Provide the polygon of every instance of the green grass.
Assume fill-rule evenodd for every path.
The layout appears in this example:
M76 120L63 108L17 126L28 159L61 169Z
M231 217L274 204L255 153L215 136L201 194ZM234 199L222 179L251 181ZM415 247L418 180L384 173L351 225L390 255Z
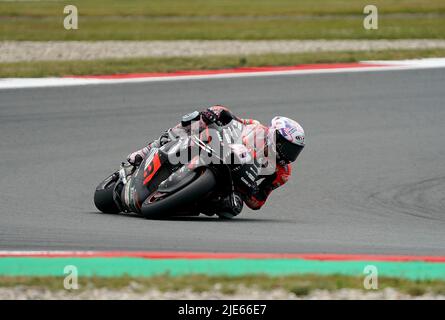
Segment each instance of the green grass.
M246 40L303 39L371 39L436 38L441 39L445 38L445 16L440 18L422 18L414 19L392 18L380 18L378 30L365 30L362 25L362 18L332 18L320 20L316 19L303 20L283 18L254 21L247 19L220 20L212 22L208 20L180 20L176 21L164 20L110 18L105 19L85 18L79 21L79 30L63 30L61 19L26 19L16 18L0 20L1 40L31 40L35 41L64 40L204 40L225 40L229 39Z
M33 77L79 75L157 72L171 72L181 70L215 69L241 67L294 65L308 63L351 62L366 60L386 60L407 59L423 57L445 57L445 49L435 49L433 50L395 50L368 52L320 52L316 54L311 53L291 54L275 54L240 56L215 56L183 58L150 58L118 59L83 61L46 61L32 62L0 63L0 78L11 77Z
M0 2L0 11L3 16L18 16L24 15L38 17L59 15L66 4L75 4L83 16L145 16L149 17L204 16L285 16L308 15L325 15L330 14L347 15L361 13L365 5L372 4L376 5L382 13L445 13L445 3L441 0L376 0L372 1L364 0L259 0L252 1L248 0L134 0L130 1L114 0L81 0L59 1L43 1Z
M179 0L157 1L94 1L26 2L0 2L0 40L167 40L190 39L324 39L433 38L445 38L445 0L384 0L372 1L380 9L379 29L370 31L363 28L363 7L370 1L354 0L334 0L298 1L288 0L260 1L240 0L221 1L201 0L185 1ZM68 3L77 5L79 12L79 30L64 30L63 25L63 6Z
M364 290L362 277L357 277L338 275L323 276L319 275L306 275L280 276L276 277L263 275L256 275L236 277L222 276L191 275L178 277L163 275L146 278L123 277L109 278L93 277L79 278L79 290L89 290L93 288L105 288L116 290L126 288L133 284L137 284L135 291L143 291L149 289L157 289L163 291L176 291L186 289L190 289L196 292L213 291L217 283L221 292L228 294L235 292L240 286L258 289L266 291L279 288L303 296L316 289L322 289L332 291L344 288ZM440 294L445 294L445 281L418 280L414 281L396 278L379 277L378 284L378 289L393 288L401 292L416 296L427 293ZM0 287L13 287L18 286L46 288L53 291L63 290L63 278L51 277L0 277Z

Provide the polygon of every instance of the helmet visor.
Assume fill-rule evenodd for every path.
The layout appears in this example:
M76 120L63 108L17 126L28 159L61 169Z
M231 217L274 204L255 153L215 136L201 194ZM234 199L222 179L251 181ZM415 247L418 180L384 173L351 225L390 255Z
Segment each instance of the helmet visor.
M285 139L282 135L277 132L276 137L276 148L279 155L284 160L290 162L294 162L297 158L301 152L304 147L296 144L294 144Z

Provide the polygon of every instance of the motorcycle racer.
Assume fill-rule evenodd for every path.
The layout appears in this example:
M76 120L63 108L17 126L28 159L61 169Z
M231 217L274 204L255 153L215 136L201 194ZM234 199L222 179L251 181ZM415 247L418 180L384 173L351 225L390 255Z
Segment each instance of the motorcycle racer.
M204 129L208 124L213 123L223 126L234 120L246 125L253 125L265 133L265 144L272 148L276 157L276 164L274 172L270 174L258 176L257 181L263 180L255 185L257 186L242 193L241 198L234 201L243 201L250 209L257 210L262 207L273 190L285 184L288 180L292 172L291 163L296 160L305 145L305 134L303 129L300 124L293 120L285 117L279 116L274 117L269 126L262 125L259 121L252 119L243 119L236 116L231 110L224 106L220 105L215 105L199 112L195 111L182 117L181 122L174 127L164 132L158 139L151 142L145 147L128 155L127 160L130 164L138 166L153 147L158 148L175 138L175 130L181 130L190 131L190 124L194 121L199 122L199 130ZM223 206L226 210L230 211L233 201L226 200L223 200Z

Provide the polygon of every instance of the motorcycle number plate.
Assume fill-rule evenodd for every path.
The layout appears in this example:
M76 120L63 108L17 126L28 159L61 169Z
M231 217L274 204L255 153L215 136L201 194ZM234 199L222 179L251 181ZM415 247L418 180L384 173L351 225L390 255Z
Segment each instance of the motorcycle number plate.
M159 154L160 153L156 152L153 157L152 161L147 161L146 164L144 171L144 180L142 184L147 185L161 166L161 162L160 159Z

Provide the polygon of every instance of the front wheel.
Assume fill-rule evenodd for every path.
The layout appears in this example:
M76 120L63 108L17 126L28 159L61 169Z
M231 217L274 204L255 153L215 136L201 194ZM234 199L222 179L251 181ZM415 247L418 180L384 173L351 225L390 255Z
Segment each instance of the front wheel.
M97 209L104 213L119 213L120 211L113 198L114 189L116 182L116 172L108 177L102 182L97 186L94 196L94 202Z
M216 179L212 171L207 169L188 185L174 193L154 201L153 196L149 196L144 202L141 207L141 213L145 218L152 219L156 219L165 218L177 215L180 210L197 202L214 189L216 185Z

